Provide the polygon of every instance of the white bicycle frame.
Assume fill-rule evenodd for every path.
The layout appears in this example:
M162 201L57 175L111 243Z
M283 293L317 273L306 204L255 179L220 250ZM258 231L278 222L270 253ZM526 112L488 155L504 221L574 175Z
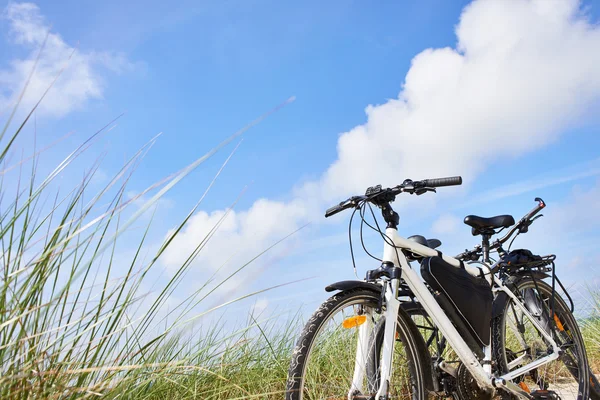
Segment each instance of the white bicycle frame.
M533 316L511 291L489 273L486 277L493 285L495 291L503 291L509 296L552 347L552 353L501 376L492 376L491 365L491 344L484 348L484 366L478 359L454 326L419 276L410 266L401 249L406 249L425 257L438 256L438 251L399 236L395 228L386 228L386 236L395 246L385 241L382 261L390 263L402 269L402 278L468 370L481 387L492 391L501 387L522 398L532 398L511 380L558 358L560 350L553 338ZM386 287L385 300L386 300L385 321L394 321L394 324L385 323L382 357L380 367L380 386L375 397L378 400L387 396L392 372L393 352L396 336L396 324L400 303L397 296L399 284L399 279L392 279ZM359 329L359 339L353 381L348 396L349 400L358 391L363 392L362 388L367 355L364 349L368 349L369 333L372 325L362 324ZM452 257L441 255L443 260L459 269L462 262ZM468 265L463 266L472 276L479 276L481 269Z

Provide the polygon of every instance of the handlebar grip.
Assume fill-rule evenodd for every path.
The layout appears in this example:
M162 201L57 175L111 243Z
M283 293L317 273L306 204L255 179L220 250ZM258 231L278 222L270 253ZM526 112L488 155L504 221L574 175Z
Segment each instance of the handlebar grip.
M461 185L462 183L462 177L458 176L453 176L455 177L438 178L432 179L427 179L423 181L423 184L427 187L439 187L448 186Z
M538 204L535 208L528 213L523 219L528 220L532 218L544 208L546 207L546 206L545 202L540 198L536 196L535 201L539 203Z
M341 203L326 210L325 214L325 218L327 218L336 214L344 210L343 203Z

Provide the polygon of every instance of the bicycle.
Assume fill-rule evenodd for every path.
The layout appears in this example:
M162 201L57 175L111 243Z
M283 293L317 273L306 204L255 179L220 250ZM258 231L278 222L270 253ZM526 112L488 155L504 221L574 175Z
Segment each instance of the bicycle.
M373 205L379 207L387 225L384 233L375 222L385 244L380 268L368 271L364 281L342 281L327 286L326 291L337 292L320 306L309 320L298 340L292 356L286 389L286 399L340 398L355 399L381 399L402 398L423 399L435 393L431 359L427 346L412 319L400 306L398 295L401 287L416 299L461 362L456 372L463 378L463 395L469 398L490 398L495 394L525 398L557 398L554 390L545 387L532 391L519 381L520 377L555 361L568 359L567 369L576 380L577 399L588 399L589 369L581 335L572 315L552 293L552 315L558 318L545 321L531 314L519 292L483 269L446 255L426 245L398 236L399 216L390 205L401 193L422 194L435 191L436 187L460 185L463 180L459 177L418 181L405 180L401 185L385 189L378 185L367 189L365 196L354 196L326 211L326 218L347 209L354 209L350 222L358 209L364 222L364 212ZM492 341L492 333L499 334L498 326L492 327L492 306L496 309L511 309L539 335L545 352L519 358L518 362L507 358L506 335ZM428 265L431 276L426 285L408 263L408 259L417 256ZM460 298L456 294L461 286L478 302L469 307L453 304ZM560 322L563 333L570 335L568 344L554 331ZM450 277L435 289L435 275ZM376 371L366 371L375 358L379 364ZM537 304L545 307L549 299L545 296ZM342 366L334 366L333 361L340 361ZM498 361L504 353L504 363ZM341 315L340 322L334 319ZM400 359L399 365L392 364Z
M516 225L512 216L507 215L485 218L470 216L465 217L465 223L472 226L473 236L482 235L482 243L470 251L466 250L454 258L473 263L477 263L507 285L513 287L513 292L520 295L529 311L535 310L543 325L547 327L552 323L548 320L555 315L553 306L544 311L536 297L536 292L548 298L552 306L556 295L555 284L558 283L569 303L569 308L564 302L558 305L563 311L568 308L568 315L557 319L571 319L571 325L576 323L570 316L574 307L569 295L555 273L554 256L536 257L528 250L521 249L510 251L513 242L519 234L527 232L530 225L542 215L536 215L546 206L542 199L536 198L537 206L522 218ZM492 331L497 331L496 342L492 347L497 350L495 356L498 368L508 371L518 365L534 351L536 342L532 345L525 340L526 333L525 324L517 320L517 315L506 313L504 309L499 309L492 321ZM445 341L418 302L412 300L402 305L408 314L421 318L427 326L423 327L432 353L434 380L434 386L448 396L458 393L458 398L464 398L460 391L464 393L465 385L459 379L457 371L443 354L446 350ZM546 389L550 386L544 379L544 372L535 369L528 372L527 376L519 378L519 385L527 386L525 378L540 384ZM600 399L600 384L590 369L590 398ZM492 236L511 226L511 230L503 237L495 241L490 245L489 241ZM490 251L497 251L500 261L491 260ZM501 343L513 341L513 348L508 349ZM507 252L501 246L512 238ZM546 278L552 278L552 286L541 280ZM523 347L519 350L514 350L515 342ZM376 366L376 360L367 368L373 370ZM521 324L521 330L517 329L517 324Z

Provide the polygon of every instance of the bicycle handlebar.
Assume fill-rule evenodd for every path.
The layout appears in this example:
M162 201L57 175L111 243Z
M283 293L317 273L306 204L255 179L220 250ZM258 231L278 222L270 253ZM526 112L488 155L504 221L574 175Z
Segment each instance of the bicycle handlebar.
M510 230L505 236L495 241L494 242L491 247L493 249L498 247L502 244L506 242L514 233L514 232L518 230L522 232L526 232L526 230L533 221L536 214L538 214L546 205L542 199L538 197L534 198L538 203L536 207L535 207L527 214L514 226Z
M455 177L440 178L432 179L426 179L422 181L425 187L441 187L448 186L461 185L462 183L462 177L458 176L453 176Z
M326 210L325 217L327 218L336 214L344 210L352 207L356 207L362 200L366 200L367 196L353 196L345 201L341 202L337 205L333 206Z
M523 217L521 221L528 220L532 219L535 215L541 211L546 205L542 199L536 196L535 201L539 203L538 204L535 208L530 211L525 217Z
M391 188L382 189L380 185L369 187L364 196L354 196L326 210L325 217L327 218L349 208L355 208L365 201L370 201L377 205L389 202L394 201L396 195L404 192L419 195L429 191L435 191L435 187L462 185L462 179L459 175L454 177L427 179L420 181L413 181L408 179L398 186Z

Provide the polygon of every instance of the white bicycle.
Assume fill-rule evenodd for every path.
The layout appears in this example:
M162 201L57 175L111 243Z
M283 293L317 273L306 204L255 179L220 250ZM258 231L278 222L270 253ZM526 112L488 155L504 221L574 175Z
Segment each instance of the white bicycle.
M408 180L393 188L383 189L379 186L369 188L364 196L355 196L326 211L326 217L351 208L359 212L364 222L364 212L373 205L380 207L386 226L385 232L377 227L385 244L380 267L367 272L365 281L343 281L327 286L326 291L338 291L320 306L308 321L295 347L288 375L285 399L423 399L440 395L439 386L434 382L431 354L415 322L401 306L398 289L415 299L457 357L460 365L454 371L462 377L458 397L462 399L513 398L571 398L581 400L589 398L590 374L583 339L570 309L548 284L531 279L515 286L484 264L478 267L445 255L426 242L422 244L399 236L397 230L399 218L390 205L400 193L419 194L435 191L436 187L460 185L463 180L459 177L417 181ZM421 260L421 274L426 282L410 267L409 260ZM512 351L515 342L521 340L526 350L522 354ZM542 370L547 371L543 379L529 379ZM511 330L520 334L511 336Z

